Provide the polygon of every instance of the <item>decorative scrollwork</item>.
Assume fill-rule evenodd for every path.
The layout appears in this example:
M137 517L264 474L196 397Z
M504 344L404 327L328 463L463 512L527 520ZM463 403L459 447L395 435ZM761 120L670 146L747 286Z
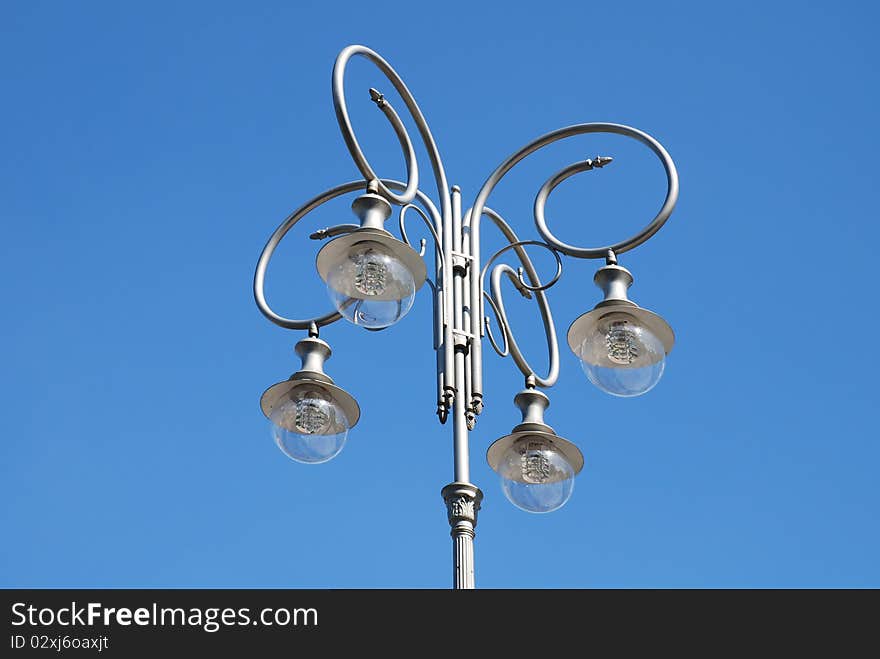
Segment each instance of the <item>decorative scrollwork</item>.
M482 337L486 336L499 356L511 356L522 373L542 387L551 387L558 378L559 364L557 337L546 293L562 276L561 254L582 258L603 258L632 249L650 238L662 227L674 208L678 194L678 179L674 164L665 149L651 136L628 126L606 123L590 123L573 125L548 133L528 144L501 163L483 184L467 217L462 220L459 189L450 188L435 140L415 99L397 72L376 52L362 45L351 45L338 54L332 74L332 96L336 116L344 141L360 173L390 202L400 206L399 225L402 241L412 247L405 225L407 213L412 209L419 214L435 243L435 273L431 285L434 308L434 346L437 351L438 413L443 421L453 403L465 399L469 425L482 406ZM547 227L545 205L552 190L572 175L607 165L612 159L603 156L569 165L546 181L538 192L534 206L535 222L542 240L520 240L506 222L485 204L497 184L515 165L530 154L558 140L587 133L612 133L636 139L650 147L664 166L668 184L666 198L659 212L641 232L619 243L595 248L574 247L557 239ZM345 69L352 57L363 57L377 67L399 94L420 134L431 163L438 192L440 212L419 189L418 165L413 143L400 116L386 97L376 89L370 89L370 96L388 120L400 144L406 164L407 176L405 183L379 177L369 163L355 135L348 112L344 91ZM303 217L322 204L341 195L361 189L365 183L356 180L328 190L296 210L274 231L260 257L254 279L254 295L259 309L271 322L289 329L309 329L332 323L341 317L336 311L308 319L288 319L272 311L264 297L264 280L270 258L283 237ZM508 277L523 297L534 297L542 317L549 354L549 365L545 378L537 376L518 347L505 310L501 288L503 277ZM480 221L485 214L502 231L508 243L480 267ZM542 283L525 248L534 245L551 251L557 263L555 275ZM455 384L460 376L454 363L456 349L465 336L468 343L464 384ZM330 238L356 229L358 225L339 225L312 233L312 239ZM514 251L521 264L516 268L494 262L508 251ZM484 306L487 300L497 320L498 329L494 335ZM417 251L424 257L428 240L422 238ZM468 262L475 267L469 275L459 262ZM489 291L485 290L485 278L491 269ZM465 292L453 285L464 278Z
M503 358L509 356L508 329L506 323L506 317L502 315L491 296L485 290L482 295L492 308L498 322L502 337L504 341L504 345L503 349L499 347L490 326L490 318L488 315L484 316L484 325L485 332L493 348L498 355Z
M351 57L360 56L372 62L389 80L400 95L415 122L430 157L440 197L442 214L445 222L449 216L451 203L448 183L436 143L418 104L402 79L386 60L374 51L362 45L351 45L342 50L336 58L332 76L332 94L335 112L343 138L356 165L367 180L380 180L379 192L399 205L408 203L417 196L418 184L418 168L411 141L399 117L385 97L374 89L370 89L371 97L388 118L400 142L407 162L408 180L402 194L396 194L386 186L376 174L366 158L356 138L348 113L344 90L345 69Z
M517 271L516 276L512 278L513 283L517 286L523 296L529 298L527 291L536 292L546 290L553 286L561 277L563 268L561 258L556 250L542 241L530 240L523 240L510 243L499 250L488 259L481 272L481 288L483 288L486 273L493 262L503 254L509 250L531 245L543 247L552 253L555 258L557 266L556 272L551 280L543 285L539 283L534 285L527 284L523 278L524 266L520 266Z
M482 298L489 302L497 319L504 343L503 349L492 333L488 317L481 308L480 332L485 333L496 353L503 357L510 355L525 377L533 376L541 387L550 387L557 381L559 369L558 344L553 318L545 292L558 281L562 273L562 261L558 253L546 243L533 240L519 240L512 228L498 213L490 208L484 208L482 213L493 222L509 242L488 259L479 276L478 283ZM549 359L548 372L545 377L538 376L523 355L512 333L501 293L501 279L502 275L507 275L523 296L529 298L534 294L543 322L547 342ZM557 268L553 278L543 285L535 268L524 247L531 245L550 250L556 261ZM516 270L505 264L500 264L492 268L490 294L485 293L484 282L487 271L500 256L511 250L515 251L522 265ZM530 282L525 282L524 272Z
M643 230L626 240L610 245L594 248L582 248L569 245L560 241L552 234L547 226L545 214L546 201L553 189L568 178L578 173L604 167L611 162L611 158L601 156L572 164L556 173L546 181L537 194L534 205L535 222L541 236L554 248L570 256L593 259L604 258L611 251L618 254L634 248L649 239L663 226L674 208L678 194L678 177L673 161L663 147L653 138L645 133L629 127L612 124L592 124L603 128L591 132L611 132L635 138L649 146L663 163L666 172L668 185L666 198L661 209L655 217Z
M566 168L546 182L539 192L535 204L536 225L541 236L550 247L564 254L580 258L605 258L609 249L619 254L642 244L661 228L672 212L678 197L678 176L673 161L661 144L648 134L625 125L606 123L585 123L565 127L543 135L520 149L500 164L484 183L477 196L470 212L472 218L471 233L471 245L474 253L479 253L480 247L479 221L483 215L491 217L486 211L486 204L491 193L503 177L519 162L536 151L559 140L578 135L590 133L612 133L634 138L651 148L663 164L667 178L667 195L660 210L652 221L640 232L627 240L599 248L578 248L559 241L547 228L543 210L550 192L561 181L579 171L585 171L606 164L601 157L592 161L584 161ZM475 278L471 280L471 299L481 298L481 282ZM483 332L483 314L472 318L472 333ZM516 355L512 344L511 353Z
M442 265L443 259L442 244L436 228L427 215L423 210L414 204L409 203L401 207L398 221L401 238L406 244L415 249L408 237L405 226L406 211L413 210L420 216L430 233L434 241L436 248L435 252ZM420 244L419 255L424 257L426 243L426 239L421 239Z
M490 288L493 308L505 330L505 346L522 373L525 377L533 376L539 386L548 387L554 385L558 377L559 366L558 345L554 323L546 299L544 291L539 289L535 294L544 323L545 332L548 346L549 360L548 374L544 377L539 376L525 359L511 331L501 293L501 284L502 276L507 274L515 281L517 272L508 264L500 264L493 268L490 278ZM496 342L492 341L494 348Z

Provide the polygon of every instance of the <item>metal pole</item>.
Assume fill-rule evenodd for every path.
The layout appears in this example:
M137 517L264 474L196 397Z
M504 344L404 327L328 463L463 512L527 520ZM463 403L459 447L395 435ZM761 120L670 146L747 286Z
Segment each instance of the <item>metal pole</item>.
M468 434L466 415L468 403L465 383L468 342L464 325L464 287L468 264L462 246L461 194L459 189L456 185L452 190L453 230L453 312L454 378L455 394L453 414L454 418L454 478L456 482L469 482L469 457Z
M453 345L446 345L446 350L454 349L453 451L454 455L454 482L446 486L441 493L447 505L447 512L453 540L453 588L458 589L471 589L475 588L473 543L478 512L483 495L470 481L467 413L470 407L467 392L471 388L465 383L469 375L467 367L470 327L465 325L466 308L465 287L469 267L473 269L462 243L470 238L462 231L461 193L455 185L452 189L452 245L445 250L452 257L446 261L447 268L451 263L453 270L453 287L446 299L450 302L451 312L447 316L447 322L452 323Z

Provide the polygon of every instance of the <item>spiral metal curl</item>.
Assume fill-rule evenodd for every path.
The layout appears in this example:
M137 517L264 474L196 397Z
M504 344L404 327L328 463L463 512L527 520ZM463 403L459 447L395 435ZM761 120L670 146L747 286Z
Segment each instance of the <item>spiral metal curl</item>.
M451 203L448 182L436 143L418 104L400 76L378 53L363 45L351 45L341 51L335 61L332 76L332 94L335 113L343 138L356 165L367 180L380 180L380 193L399 205L408 203L417 196L418 184L418 169L411 141L397 114L383 95L374 89L370 90L371 96L390 121L400 142L407 162L408 178L403 194L397 195L384 184L370 165L357 140L348 113L344 90L345 69L351 57L360 56L366 58L376 66L392 84L403 100L419 131L430 158L440 197L442 217L445 223L450 216Z
M554 248L570 256L591 259L605 258L609 251L619 254L632 249L646 241L660 229L672 213L678 197L678 177L674 163L666 150L653 137L639 130L625 126L613 124L585 124L596 128L589 132L609 132L631 137L647 145L657 156L663 165L667 178L667 194L661 209L650 223L635 235L625 240L609 245L592 248L575 247L558 240L550 231L546 223L545 206L551 192L561 183L575 174L603 167L611 162L611 158L599 157L575 163L561 170L548 179L539 190L534 203L534 216L536 225L541 236Z
M480 331L486 335L493 349L502 357L510 355L524 376L533 377L539 386L550 387L557 381L559 369L558 344L554 322L545 291L558 281L562 273L562 259L552 247L540 241L530 240L519 240L512 228L498 213L490 208L484 208L483 212L501 231L508 243L489 258L476 281L483 298L488 301L498 322L504 346L500 347L491 329L489 318L481 308L480 316ZM524 297L531 298L533 293L541 315L547 341L549 362L547 376L540 377L524 357L513 335L504 305L501 289L502 275L507 275ZM533 264L523 247L531 245L538 246L551 251L556 261L557 266L554 277L543 285ZM490 278L490 294L484 291L485 276L495 260L509 250L514 250L522 265L516 270L506 264L496 265L492 270ZM524 277L524 272L528 277L528 284Z
M491 193L503 177L519 162L536 151L559 140L578 135L590 133L612 133L634 138L651 148L663 164L667 178L667 195L660 210L652 221L639 233L624 241L600 248L578 248L559 241L548 229L544 215L544 206L551 190L563 180L574 173L602 165L601 158L591 162L588 168L585 161L566 168L546 182L539 192L535 204L535 218L539 233L549 246L564 254L580 258L605 258L610 248L616 253L625 252L645 242L659 230L671 214L678 199L678 176L672 159L660 143L648 134L625 125L606 123L585 123L565 127L546 134L526 145L502 162L489 176L479 191L470 212L472 219L472 249L479 254L479 222L483 215L492 216L487 212L486 204ZM474 334L483 333L483 313L472 317L472 330ZM481 299L481 282L475 279L471 281L471 299ZM476 352L480 350L479 342L475 343ZM516 357L516 352L511 344L511 353ZM539 381L540 386L550 386Z

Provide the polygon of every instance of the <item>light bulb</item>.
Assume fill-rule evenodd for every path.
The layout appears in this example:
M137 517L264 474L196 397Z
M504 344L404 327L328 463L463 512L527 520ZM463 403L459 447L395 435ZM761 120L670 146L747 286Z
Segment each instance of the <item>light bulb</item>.
M634 316L625 312L612 312L600 318L593 329L582 342L579 352L582 367L591 382L601 389L613 395L624 397L636 396L647 392L657 384L665 367L665 351L661 340Z
M538 436L526 436L515 441L502 455L497 470L501 477L502 487L506 497L516 506L525 511L539 513L551 512L558 509L566 503L572 495L574 484L574 469L562 452L558 450L550 439Z
M635 333L625 320L618 320L610 323L606 333L606 343L608 358L613 362L624 365L630 365L638 358L641 347Z
M284 401L275 405L269 415L272 435L280 449L289 457L297 462L310 463L326 462L336 456L343 448L347 439L349 423L340 406L329 394L312 387L299 387L292 390Z
M293 423L296 430L304 434L324 434L330 423L330 416L332 412L330 404L323 395L315 391L309 391L296 399Z
M328 293L339 313L353 323L369 329L379 329L390 326L402 318L412 307L416 290L413 274L401 260L387 247L377 241L363 241L353 245L329 271L326 278Z
M354 285L357 290L365 295L372 296L380 295L385 291L388 268L381 253L377 253L373 248L360 250L353 258L355 265L355 278Z

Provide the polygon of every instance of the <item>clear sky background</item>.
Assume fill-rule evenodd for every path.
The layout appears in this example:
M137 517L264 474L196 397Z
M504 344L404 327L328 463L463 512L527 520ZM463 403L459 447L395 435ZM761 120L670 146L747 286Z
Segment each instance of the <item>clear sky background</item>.
M620 259L636 276L631 298L666 317L678 335L663 381L642 399L614 399L591 386L563 342L561 375L546 420L583 450L587 462L568 505L552 515L529 515L509 505L485 459L486 447L520 420L511 400L523 382L513 363L486 351L486 409L472 437L472 480L486 492L476 538L476 584L485 587L670 587L880 586L877 300L878 9L869 2L629 3L146 3L19 1L0 6L0 191L3 378L0 382L0 585L11 586L449 587L451 546L440 488L452 479L451 428L436 421L429 295L425 287L408 317L386 332L369 333L341 321L321 334L335 349L327 371L359 400L364 415L339 458L320 466L296 465L275 448L257 403L264 388L298 369L292 346L304 333L280 330L260 316L251 296L253 268L266 239L289 211L327 188L359 177L338 132L330 98L330 74L337 51L354 42L377 49L403 76L424 111L466 206L500 160L540 134L574 122L605 121L631 124L657 137L675 158L682 182L679 208L657 237ZM612 166L563 183L547 205L552 227L567 242L595 246L631 235L654 216L666 182L650 151L622 137L586 136L552 148L518 167L489 201L527 238L537 238L530 207L540 184L561 166L599 153L616 157ZM269 272L269 300L286 315L318 314L330 305L312 263L318 244L304 239L309 231L353 218L343 199L309 218L286 239ZM390 85L364 60L355 60L347 80L349 105L362 145L383 177L401 178L405 170L397 142L366 93L374 85L394 99ZM567 260L563 281L549 292L559 331L600 299L591 279L598 262ZM530 303L508 291L518 340L539 370L547 363L540 322ZM422 152L422 190L434 194L429 165ZM501 243L487 223L485 254Z

